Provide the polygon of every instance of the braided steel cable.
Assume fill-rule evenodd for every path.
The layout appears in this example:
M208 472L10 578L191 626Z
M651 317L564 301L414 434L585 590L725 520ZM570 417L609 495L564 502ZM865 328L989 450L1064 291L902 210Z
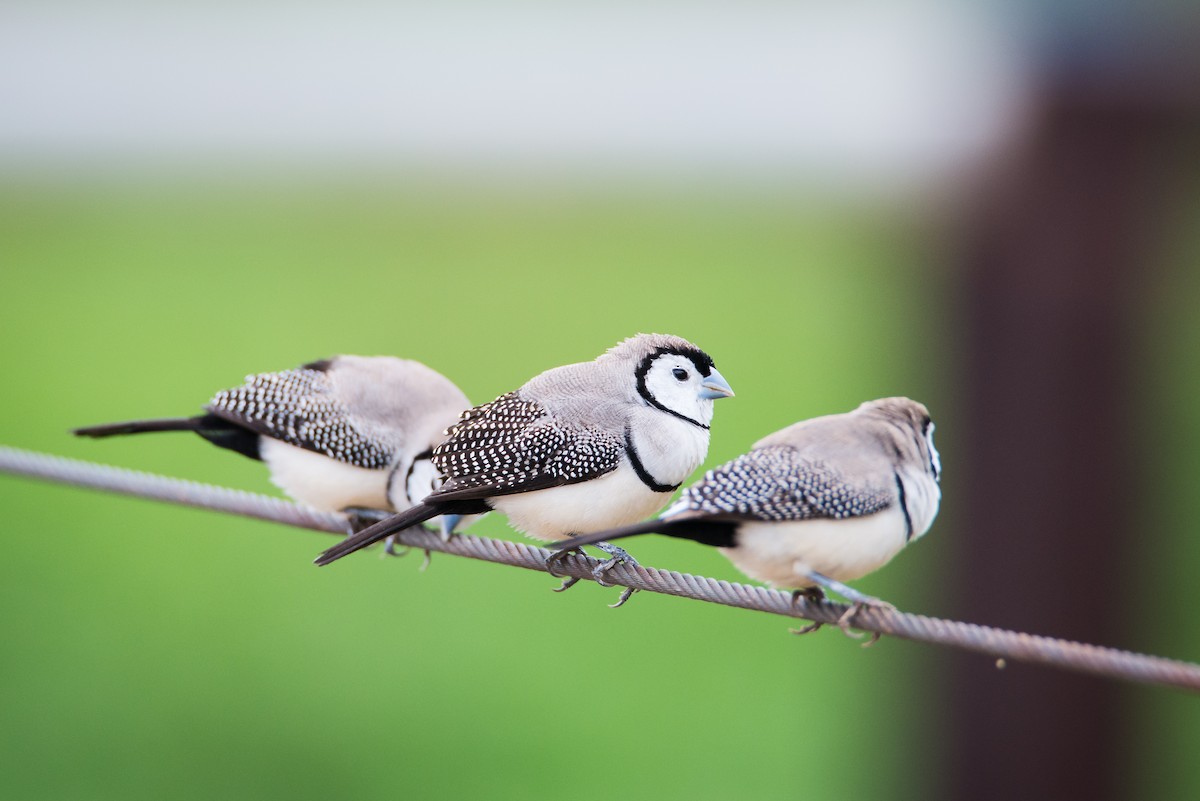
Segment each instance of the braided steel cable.
M850 620L855 629L968 650L1007 660L1023 661L1103 676L1200 692L1200 665L1105 647L871 607L855 609ZM0 472L208 509L342 535L350 531L345 515L320 511L272 497L121 468L0 446ZM836 625L852 608L844 604L793 597L791 593L649 567L618 564L604 575L604 583ZM398 544L544 572L551 551L526 544L462 534L444 542L438 533L414 527L397 534ZM591 580L599 561L580 554L569 554L555 565L554 575Z

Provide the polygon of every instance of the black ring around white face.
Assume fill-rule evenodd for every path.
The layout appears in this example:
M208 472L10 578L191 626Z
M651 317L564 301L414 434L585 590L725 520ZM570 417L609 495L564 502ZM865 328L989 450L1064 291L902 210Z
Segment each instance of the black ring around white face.
M697 348L660 347L651 352L642 359L635 371L636 386L639 394L649 405L707 430L709 426L666 406L659 401L647 385L647 377L655 361L665 355L675 355L687 360L701 377L707 378L715 367L712 358L703 351ZM686 374L686 368L676 368L673 372L675 378L681 382L686 381L691 377Z

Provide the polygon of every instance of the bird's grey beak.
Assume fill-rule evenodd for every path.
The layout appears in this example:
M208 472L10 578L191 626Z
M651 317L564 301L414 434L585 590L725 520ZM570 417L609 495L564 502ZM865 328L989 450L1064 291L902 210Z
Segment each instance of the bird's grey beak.
M701 385L699 393L699 397L703 399L715 399L734 396L734 393L729 384L718 371L714 368Z

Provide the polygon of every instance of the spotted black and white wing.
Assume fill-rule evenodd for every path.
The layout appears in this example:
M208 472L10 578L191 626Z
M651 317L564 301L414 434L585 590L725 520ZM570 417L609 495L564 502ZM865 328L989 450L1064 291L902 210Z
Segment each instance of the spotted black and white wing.
M666 512L667 517L681 516L727 520L794 521L819 518L838 519L870 515L887 509L895 500L895 487L885 483L849 482L837 471L819 461L804 457L796 449L788 447L766 447L756 449L710 471L700 481L684 490L681 499Z
M432 463L446 478L444 485L426 500L463 500L524 492L586 481L612 471L619 466L624 449L622 437L595 427L566 425L553 417L539 404L509 392L492 402L464 412L459 422L449 429L447 440L434 449Z
M354 466L370 469L387 469L394 456L394 448L376 436L371 436L357 425L343 404L336 400L327 373L323 370L306 368L248 376L243 386L218 393L206 407L210 413L258 433Z

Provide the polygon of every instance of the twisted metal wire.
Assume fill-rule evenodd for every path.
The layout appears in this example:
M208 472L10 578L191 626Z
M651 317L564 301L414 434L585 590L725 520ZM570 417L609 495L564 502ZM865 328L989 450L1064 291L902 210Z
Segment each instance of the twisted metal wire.
M1006 660L1016 660L1098 675L1200 692L1200 665L1105 647L871 607L855 611L850 623L859 630L974 651ZM350 532L346 517L263 495L8 447L0 445L0 472L208 509L342 535ZM618 564L604 575L604 583L835 625L852 607L826 600L794 599L790 593L650 567ZM444 542L438 533L415 527L397 534L399 544L545 572L549 550L514 542L462 534ZM570 554L557 563L553 573L591 581L599 561L580 554Z

